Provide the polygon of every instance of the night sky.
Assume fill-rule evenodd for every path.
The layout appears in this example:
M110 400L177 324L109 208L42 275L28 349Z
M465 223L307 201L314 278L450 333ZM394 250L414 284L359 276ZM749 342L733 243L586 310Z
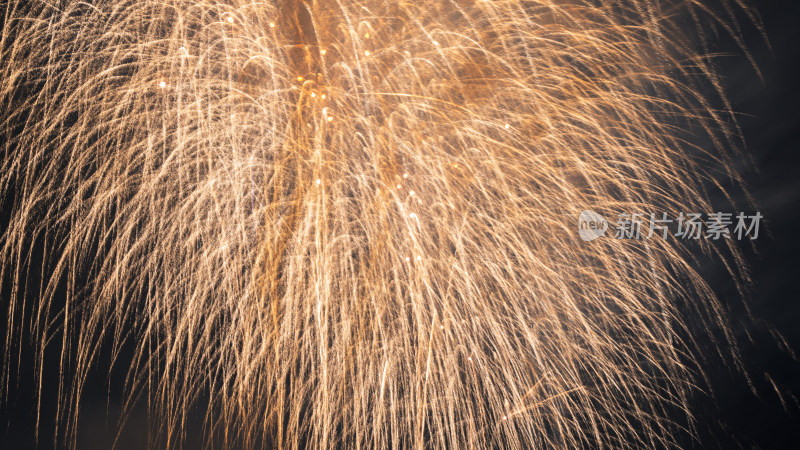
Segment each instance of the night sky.
M734 42L723 40L717 50L728 55L717 59L733 108L737 111L746 143L745 154L754 160L744 162L746 183L766 221L766 233L758 239L755 251L745 250L754 282L746 298L754 317L734 327L738 338L742 340L742 355L750 373L757 395L750 391L747 380L724 367L718 366L709 372L712 393L697 399L695 411L698 415L700 442L686 442L686 448L762 448L795 449L800 447L800 364L778 345L770 330L780 333L796 351L800 348L800 297L798 290L800 243L800 130L798 75L800 65L800 2L768 0L755 2L768 34L768 43L754 26L742 25L745 42L763 76L763 81ZM735 290L722 276L714 286L725 304L744 318L745 312L737 303ZM766 377L765 372L783 392L783 403Z
M709 268L708 278L734 319L734 331L741 342L742 357L752 383L733 367L717 362L706 368L709 383L690 405L697 417L696 440L685 435L684 448L733 448L800 449L800 364L774 337L778 332L800 356L800 263L800 124L798 83L800 64L800 3L795 0L767 0L755 2L768 35L767 42L753 24L743 17L741 34L762 75L763 80L736 43L721 33L713 49L722 53L717 62L733 107L738 113L746 145L741 165L748 188L765 219L764 228L754 249L743 248L754 282L745 295L753 317L748 317L740 296L718 266ZM54 362L44 376L53 382L45 384L39 447L34 447L35 410L33 376L33 354L24 355L18 385L9 395L11 403L0 406L0 448L52 448L52 417L57 406L54 400L58 374L58 356L57 352L46 357ZM78 448L110 448L114 440L116 422L120 409L120 391L124 382L126 356L123 352L109 380L107 375L111 355L101 355L100 363L87 384ZM122 449L144 448L147 418L140 406L134 409L117 445ZM197 424L188 425L186 448L194 448L199 434L201 417Z

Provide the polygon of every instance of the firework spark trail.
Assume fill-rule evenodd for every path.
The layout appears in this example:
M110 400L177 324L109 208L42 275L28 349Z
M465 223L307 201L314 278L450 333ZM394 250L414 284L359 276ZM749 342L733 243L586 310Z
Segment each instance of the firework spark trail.
M675 240L580 242L574 223L586 206L608 216L621 212L710 211L715 188L737 177L726 151L737 143L730 113L717 110L701 86L720 86L708 60L684 34L678 16L734 29L729 18L709 16L702 2L612 1L457 1L402 3L373 0L329 2L160 1L11 2L6 5L1 50L3 129L2 190L11 218L1 240L3 290L10 295L3 381L14 385L13 365L27 349L17 336L30 335L40 356L47 345L60 347L59 438L68 444L77 429L78 403L87 374L106 340L117 353L126 342L136 349L126 384L132 403L143 392L160 428L153 431L168 447L180 444L189 412L207 410L207 433L230 445L326 448L631 448L670 445L679 429L669 411L686 410L698 357L681 319L688 313L700 318L723 350L734 348L725 331L724 313L694 264L695 256ZM747 280L734 246L703 244L703 251L727 262L734 280ZM42 288L27 283L35 269L34 247L47 242Z

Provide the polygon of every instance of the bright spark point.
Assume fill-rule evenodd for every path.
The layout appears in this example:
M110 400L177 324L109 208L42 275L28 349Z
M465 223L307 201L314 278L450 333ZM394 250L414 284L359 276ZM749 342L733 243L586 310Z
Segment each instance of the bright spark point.
M159 84L159 87L163 89L164 88L165 88L167 84L166 83L165 81L161 81Z
M321 179L316 179L316 184L319 185L321 184Z
M275 28L275 24L274 22L270 22L269 25L270 28Z

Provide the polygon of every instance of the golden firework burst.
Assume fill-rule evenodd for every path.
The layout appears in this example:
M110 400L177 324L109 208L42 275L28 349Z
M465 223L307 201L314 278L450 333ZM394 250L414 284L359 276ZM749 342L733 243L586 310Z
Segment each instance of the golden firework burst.
M707 16L704 2L639 0L455 1L104 1L10 2L6 7L0 53L3 156L0 180L10 219L0 242L4 292L9 294L6 368L25 350L17 336L30 335L40 356L47 345L61 347L59 413L63 443L75 436L82 386L105 340L116 351L127 341L134 349L126 390L131 403L144 394L152 415L163 420L155 432L166 446L179 446L186 416L196 409L206 412L207 436L232 447L325 448L629 448L671 445L678 429L667 410L686 410L698 364L680 318L689 310L710 328L726 330L724 314L682 242L664 239L641 242L607 239L586 244L579 240L574 223L588 207L600 213L711 210L711 188L738 178L728 156L737 132L729 110L718 110L704 87L720 85L708 59L682 30L684 16L725 25L726 19ZM738 283L742 264L732 242L696 249L728 263ZM34 248L43 248L41 287L26 283L36 273ZM727 352L734 344L726 338L717 345Z

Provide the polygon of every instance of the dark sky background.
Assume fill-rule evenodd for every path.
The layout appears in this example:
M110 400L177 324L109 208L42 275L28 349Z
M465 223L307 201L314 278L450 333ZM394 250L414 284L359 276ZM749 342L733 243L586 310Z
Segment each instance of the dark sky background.
M793 0L766 0L754 2L762 17L769 38L769 46L755 27L743 21L743 33L746 43L764 77L763 82L734 43L724 39L718 50L731 54L718 60L734 110L740 113L739 119L747 146L746 152L754 157L755 169L747 170L745 179L766 221L766 233L758 238L756 252L746 252L754 282L748 301L756 322L754 326L741 325L734 330L742 341L743 358L751 373L757 396L751 392L745 379L721 366L709 371L713 396L700 396L696 402L700 442L687 442L686 448L731 448L800 449L800 364L778 345L769 330L780 332L797 352L800 348L800 263L800 113L800 85L800 2ZM735 290L721 276L714 286L725 303L734 304ZM783 403L763 373L768 374L784 393Z
M745 164L745 179L766 222L755 251L745 249L754 281L747 299L754 318L733 326L742 344L742 355L751 376L753 390L742 374L722 364L707 367L711 386L696 397L691 406L697 417L696 439L686 438L681 446L696 449L760 448L765 449L800 449L800 363L787 351L779 346L771 331L778 331L800 353L800 198L800 75L800 0L764 0L753 3L761 14L769 39L768 43L748 20L742 20L742 35L763 76L763 81L732 39L722 38L715 49L728 55L716 60L734 108L739 114L747 152L754 160ZM118 369L111 374L111 391L107 383L107 371L104 367L93 373L86 390L79 437L79 448L94 449L110 448L115 436L115 422L120 409L117 391L124 379L124 371ZM11 396L12 403L0 407L0 448L17 449L34 448L35 403L31 373L22 370L19 384ZM133 411L118 443L120 450L145 448L146 415L140 408ZM52 425L49 419L55 411L55 382L45 386L39 448L52 448ZM728 278L711 273L711 282L723 302L736 314L745 314L737 295ZM199 426L189 426L187 449L198 447ZM45 373L53 381L57 380L57 370ZM57 368L57 355L50 355L51 366ZM769 379L779 388L782 398L776 393Z

